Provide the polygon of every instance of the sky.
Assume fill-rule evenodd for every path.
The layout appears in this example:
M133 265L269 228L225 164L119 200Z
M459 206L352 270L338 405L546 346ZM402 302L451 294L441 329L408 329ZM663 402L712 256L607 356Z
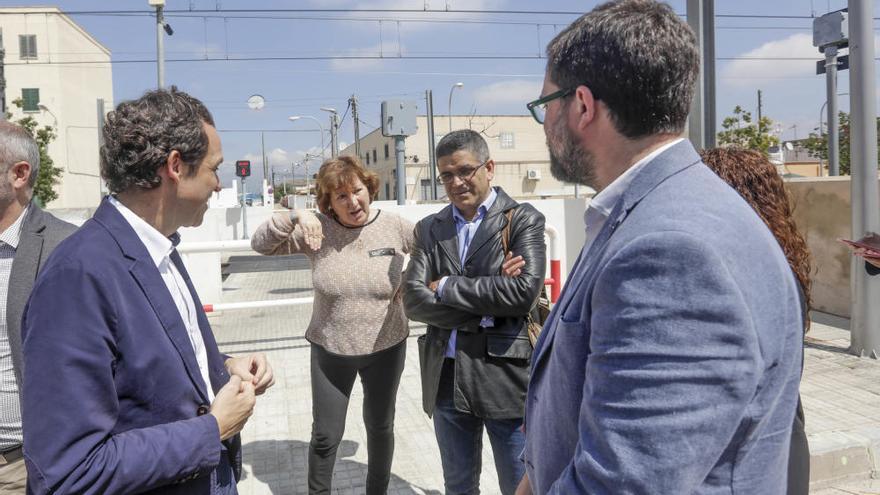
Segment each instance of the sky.
M234 160L251 158L256 180L261 180L261 130L269 163L281 175L308 153L321 154L321 135L314 119L287 120L290 115L313 116L329 129L329 114L319 108L334 107L342 120L339 131L340 149L353 141L353 122L347 99L358 96L361 136L377 127L383 99L414 99L424 114L426 89L432 90L435 116L448 114L450 89L459 81L464 85L452 93L452 114L527 115L525 104L539 96L546 62L543 56L547 44L559 30L596 5L598 1L530 0L167 0L166 17L174 35L165 37L166 61L165 81L201 99L212 112L222 139L226 164L220 177L226 188L234 178ZM758 89L762 91L763 114L777 121L782 140L804 137L819 125L819 112L825 100L825 77L815 75L815 61L822 57L812 45L812 16L847 7L844 0L716 0L716 58L718 127L737 105L756 114ZM146 0L0 0L0 6L56 5L112 52L114 102L135 98L156 85L156 26ZM258 111L248 108L248 97L257 94L263 97L266 105ZM839 93L848 93L848 73L842 72L838 81ZM670 5L684 17L686 0L671 0ZM840 110L849 111L849 95L840 96ZM105 12L132 11L123 15Z

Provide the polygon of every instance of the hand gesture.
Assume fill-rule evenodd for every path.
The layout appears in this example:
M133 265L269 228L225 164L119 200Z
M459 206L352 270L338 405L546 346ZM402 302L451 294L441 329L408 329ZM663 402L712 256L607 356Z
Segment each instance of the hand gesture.
M232 357L226 360L225 364L226 368L230 375L238 377L241 381L249 383L253 388L255 395L262 395L270 387L275 384L273 371L264 353L256 353L247 356L237 357Z
M876 257L869 254L867 249L859 247L855 247L857 248L853 248L853 255L861 257L868 263L875 267L880 268L880 257Z
M502 266L502 275L509 277L517 277L522 273L522 269L525 265L525 262L522 256L513 257L512 252L508 252L505 256Z
M210 414L217 420L221 440L227 440L240 432L253 412L255 403L254 386L249 382L243 382L238 376L233 375L224 387L219 390L211 406Z
M296 213L297 222L302 230L306 244L314 251L319 250L321 246L323 237L321 222L313 212L309 210L297 210Z

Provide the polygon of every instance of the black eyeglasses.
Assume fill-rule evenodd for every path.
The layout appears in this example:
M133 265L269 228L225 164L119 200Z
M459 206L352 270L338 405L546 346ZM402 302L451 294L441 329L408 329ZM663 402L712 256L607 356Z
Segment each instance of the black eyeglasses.
M571 88L562 89L540 98L528 103L527 107L533 117L539 124L543 124L545 119L546 109L548 103L556 99L568 96L576 90L576 86Z
M458 169L455 173L445 172L438 175L438 180L443 184L449 184L453 182L455 177L457 177L463 181L470 181L479 169L486 165L489 160L487 160L476 167L464 166Z

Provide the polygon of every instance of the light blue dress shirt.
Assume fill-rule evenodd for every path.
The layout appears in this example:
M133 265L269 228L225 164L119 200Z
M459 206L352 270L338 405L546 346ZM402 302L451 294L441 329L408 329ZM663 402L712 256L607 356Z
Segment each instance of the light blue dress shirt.
M477 212L473 219L469 221L464 218L456 207L452 204L452 213L456 228L459 251L460 264L464 265L470 244L482 221L496 199L497 194L494 188L490 188L490 193L486 200L478 207ZM453 329L448 342L445 357L451 358L455 358L455 354L457 334L457 329ZM483 327L494 327L494 318L490 316L484 316L479 324ZM437 295L442 303L442 298L443 288L448 277L444 276L439 282L437 290Z

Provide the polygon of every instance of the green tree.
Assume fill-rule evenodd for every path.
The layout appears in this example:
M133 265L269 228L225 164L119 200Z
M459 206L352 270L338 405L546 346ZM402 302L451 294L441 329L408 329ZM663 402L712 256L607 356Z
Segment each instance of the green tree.
M34 189L34 196L39 205L45 205L59 197L53 188L58 184L63 169L55 166L53 160L48 153L48 146L57 136L55 128L47 125L39 127L38 123L30 114L14 122L28 130L34 137L38 145L40 154L40 166ZM16 99L11 103L20 109L24 106L21 99ZM12 114L7 112L6 119L12 119Z
M845 112L839 112L839 137L838 141L839 159L839 171L841 175L850 175L851 171L850 148L850 116ZM815 132L810 133L809 137L802 142L802 145L814 156L821 159L827 163L828 158L827 133L819 133L819 129L814 129ZM878 146L880 146L880 118L877 119L878 141ZM880 166L880 159L878 159L878 166Z
M761 117L760 122L754 122L751 112L746 111L737 105L733 111L733 116L726 117L721 124L724 130L717 133L718 146L736 146L747 149L758 150L766 154L770 146L779 145L779 139L768 132L773 127L773 121L767 117Z

